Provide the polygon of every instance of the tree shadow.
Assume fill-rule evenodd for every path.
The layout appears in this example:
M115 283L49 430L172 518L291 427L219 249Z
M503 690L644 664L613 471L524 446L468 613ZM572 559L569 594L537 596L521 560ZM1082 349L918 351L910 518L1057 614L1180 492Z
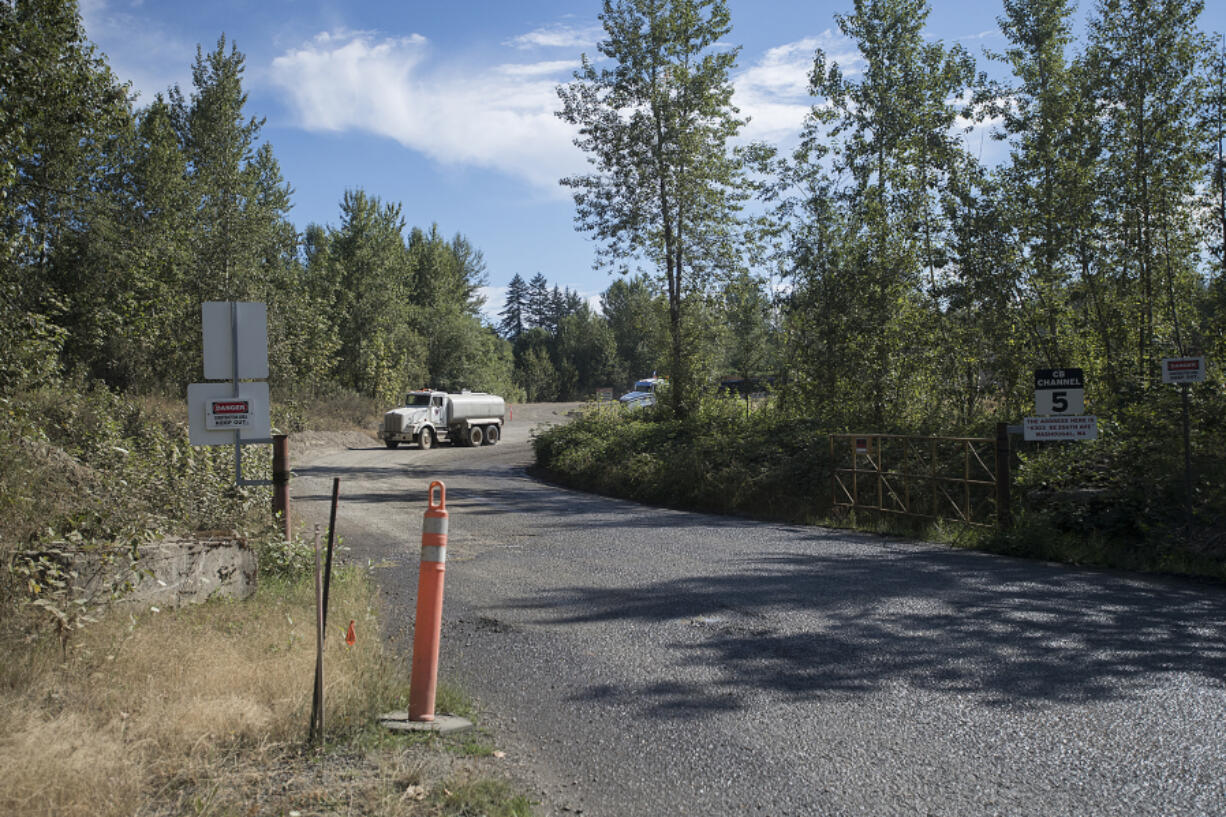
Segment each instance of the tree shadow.
M671 639L666 645L683 667L702 668L713 681L685 694L722 710L743 694L765 690L798 702L868 694L895 684L971 697L982 704L1008 706L1099 701L1139 696L1166 676L1182 674L1219 686L1226 675L1226 600L1220 586L1064 568L966 552L884 545L878 553L825 552L761 553L742 562L738 571L659 582L645 587L572 587L517 602L514 606L539 613L538 624L564 626L580 623L621 622ZM704 705L677 706L670 691L611 689L593 686L592 696L627 701L639 699L657 714L686 713ZM806 537L820 545L825 536Z

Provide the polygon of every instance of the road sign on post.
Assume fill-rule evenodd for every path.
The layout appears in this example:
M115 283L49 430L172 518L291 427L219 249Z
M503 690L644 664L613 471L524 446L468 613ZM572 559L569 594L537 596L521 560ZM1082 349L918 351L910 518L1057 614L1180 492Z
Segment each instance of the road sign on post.
M1093 440L1097 438L1097 418L1093 414L1069 417L1028 417L1023 419L1023 439L1028 441Z
M236 431L241 442L267 441L271 436L268 384L263 382L245 382L239 384L239 397L234 397L232 383L192 383L188 386L189 420L189 440L192 445L234 445Z
M1187 357L1185 358L1163 358L1162 363L1162 382L1169 384L1178 384L1200 382L1204 381L1206 376L1205 357Z
M190 442L194 445L216 445L233 444L235 449L235 485L272 485L270 480L246 480L242 475L242 445L272 444L268 391L268 383L243 382L266 379L269 375L267 349L267 308L265 303L205 302L202 306L203 357L205 378L230 382L191 384L188 389Z
M1040 369L1035 371L1035 400L1037 417L1023 418L1023 438L1027 441L1091 440L1097 438L1097 420L1094 415L1084 416L1084 380L1081 368L1065 368L1061 369Z
M1036 414L1043 417L1050 416L1075 416L1084 414L1084 381L1081 368L1069 368L1067 369L1041 369L1035 371L1035 388Z
M1162 382L1181 385L1184 458L1185 506L1186 522L1190 533L1193 514L1193 497L1190 434L1189 384L1204 381L1206 374L1205 357L1200 357L1162 358Z

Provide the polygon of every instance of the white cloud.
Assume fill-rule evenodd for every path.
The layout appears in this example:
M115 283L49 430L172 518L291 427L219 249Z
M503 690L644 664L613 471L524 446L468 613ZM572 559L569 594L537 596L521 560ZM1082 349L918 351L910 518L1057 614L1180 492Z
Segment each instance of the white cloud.
M391 138L438 161L496 169L545 189L558 190L558 179L587 167L580 152L572 145L573 131L553 114L558 105L556 86L573 63L565 61L504 65L486 69L458 68L439 65L427 40L419 35L378 40L368 32L338 32L321 33L312 41L273 60L271 80L283 90L301 125L310 130L340 131L361 130Z
M597 25L592 25L579 27L562 24L556 24L536 29L508 40L503 44L521 49L546 48L565 48L574 49L593 48L603 34L603 28Z
M550 76L556 76L560 74L568 75L581 65L578 60L559 60L525 64L506 64L498 66L495 70L505 75L513 77Z
M742 135L749 140L762 140L777 143L788 143L798 135L804 119L814 101L808 94L809 76L813 68L815 52L820 47L830 60L836 61L845 75L853 75L859 72L863 59L850 40L827 30L820 35L809 37L769 49L759 60L734 78L735 92L734 103L752 120Z

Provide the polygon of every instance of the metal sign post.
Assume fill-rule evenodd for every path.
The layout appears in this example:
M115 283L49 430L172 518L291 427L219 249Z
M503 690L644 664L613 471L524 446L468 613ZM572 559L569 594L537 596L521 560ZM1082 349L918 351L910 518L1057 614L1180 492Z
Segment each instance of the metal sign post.
M1193 490L1190 445L1190 424L1189 391L1191 383L1204 381L1206 376L1205 357L1185 357L1181 358L1163 358L1162 363L1162 383L1175 383L1181 387L1184 458L1185 506L1186 523L1190 533L1193 514Z

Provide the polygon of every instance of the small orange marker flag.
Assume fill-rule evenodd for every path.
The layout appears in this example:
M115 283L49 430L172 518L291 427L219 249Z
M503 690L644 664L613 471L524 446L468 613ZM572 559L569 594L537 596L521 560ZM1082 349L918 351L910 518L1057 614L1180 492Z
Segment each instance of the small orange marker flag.
M350 620L345 639L347 645L352 646L355 644L356 640L355 627L354 629L355 622L354 620Z

